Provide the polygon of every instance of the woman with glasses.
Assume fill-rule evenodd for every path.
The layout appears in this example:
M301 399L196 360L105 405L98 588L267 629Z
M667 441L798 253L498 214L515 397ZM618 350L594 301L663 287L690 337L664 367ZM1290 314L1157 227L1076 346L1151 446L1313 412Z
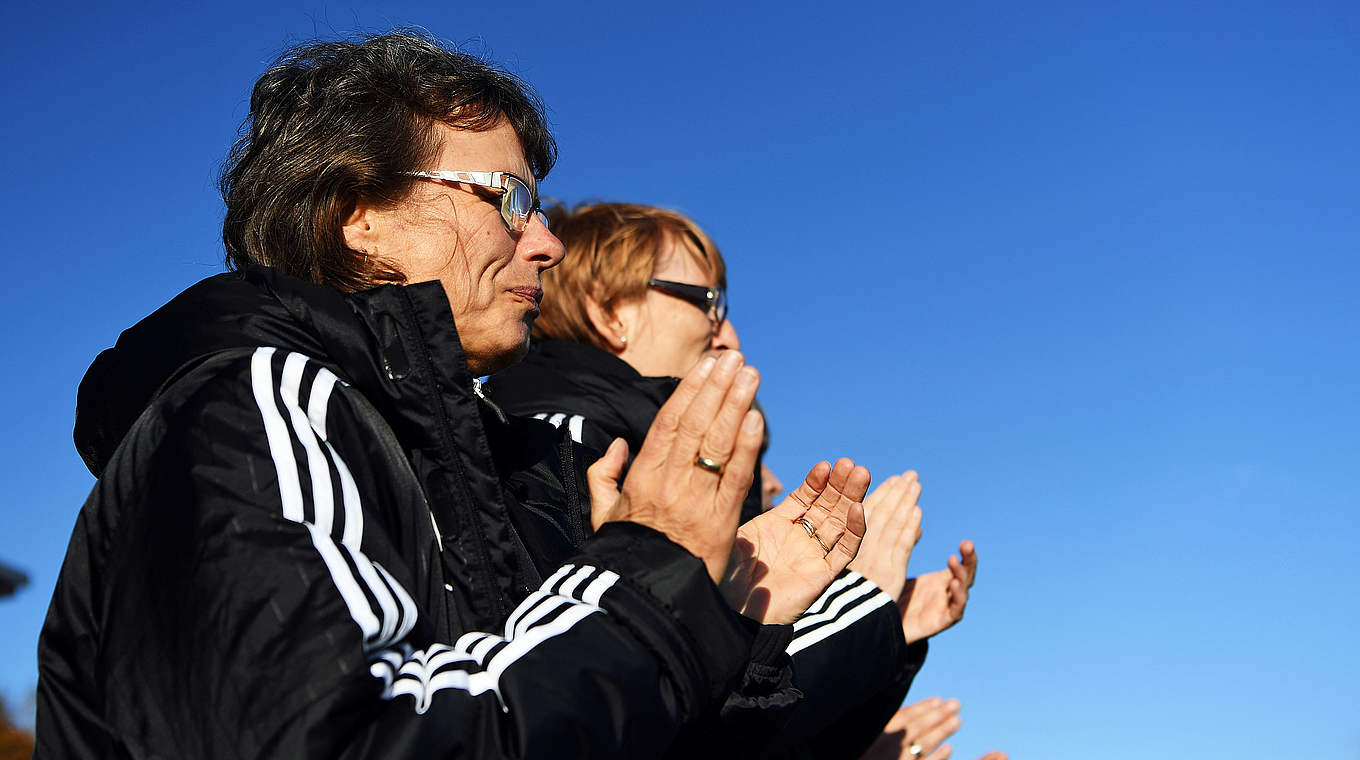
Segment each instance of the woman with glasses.
M608 203L548 211L551 225L558 238L571 243L565 265L545 273L542 313L535 322L533 352L515 368L494 377L487 386L496 389L493 398L513 413L539 416L567 429L575 439L602 453L616 437L625 439L631 451L637 451L656 412L681 378L708 353L740 348L736 327L727 317L725 265L717 248L697 224L676 212L634 204Z
M198 283L131 328L95 360L79 387L76 443L97 483L79 516L39 644L36 758L97 757L481 758L657 757L673 749L678 731L714 710L753 657L753 627L737 614L752 601L803 611L855 554L863 531L864 468L829 473L799 489L799 503L747 540L764 547L765 579L730 569L740 510L761 440L761 420L750 410L759 376L734 353L690 367L642 441L626 478L620 448L588 470L576 444L543 423L506 417L482 397L475 378L510 366L525 354L542 297L541 276L562 261L563 249L538 213L537 187L557 157L539 102L524 82L418 35L392 34L290 50L255 83L246 124L223 175L224 239L231 271Z
M619 437L635 452L662 405L670 398L681 378L705 357L738 349L738 332L727 312L725 264L717 246L695 223L677 212L637 204L601 203L548 211L552 228L567 249L563 263L545 274L543 313L535 323L533 347L525 360L491 378L486 387L489 398L510 413L550 421L587 446L603 453ZM712 742L728 743L722 756L739 756L732 747L743 747L753 756L778 755L858 758L876 738L898 707L925 655L926 641L906 642L894 599L866 577L846 571L803 616L788 620L751 615L769 624L762 628L755 649L765 655L749 669L747 681L703 733L681 737L689 753L713 752ZM742 513L745 531L761 513L762 490L758 464ZM784 683L764 675L790 665L792 677Z

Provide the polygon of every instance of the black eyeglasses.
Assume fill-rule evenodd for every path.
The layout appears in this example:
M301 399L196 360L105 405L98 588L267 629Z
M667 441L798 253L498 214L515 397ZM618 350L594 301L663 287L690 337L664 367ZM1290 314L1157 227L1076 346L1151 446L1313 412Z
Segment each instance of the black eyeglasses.
M725 292L721 289L657 279L648 279L648 286L679 298L705 311L709 318L715 331L721 326L726 319L728 308Z

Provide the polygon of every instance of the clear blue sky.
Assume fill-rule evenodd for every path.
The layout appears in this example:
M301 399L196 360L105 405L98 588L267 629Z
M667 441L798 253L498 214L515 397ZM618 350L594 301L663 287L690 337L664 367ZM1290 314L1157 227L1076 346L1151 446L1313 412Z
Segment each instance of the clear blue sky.
M914 694L958 696L965 704L956 757L968 760L995 746L1017 758L1360 757L1360 550L1360 403L1360 256L1360 7L1353 3L1106 3L676 4L662 8L544 3L315 4L282 0L191 13L188 5L8 3L4 49L3 206L11 222L0 280L9 327L2 332L0 560L27 569L34 583L0 606L0 692L20 699L36 678L35 641L76 512L92 484L69 442L76 386L89 361L122 330L191 282L220 270L218 166L245 111L250 84L285 43L408 24L489 54L536 84L549 104L563 158L543 189L564 201L598 198L670 205L692 215L717 239L731 266L732 314L752 362L762 369L774 440L770 463L790 481L818 458L851 454L882 476L911 466L922 472L927 525L913 565L935 570L961 537L977 541L983 566L966 621L937 640Z

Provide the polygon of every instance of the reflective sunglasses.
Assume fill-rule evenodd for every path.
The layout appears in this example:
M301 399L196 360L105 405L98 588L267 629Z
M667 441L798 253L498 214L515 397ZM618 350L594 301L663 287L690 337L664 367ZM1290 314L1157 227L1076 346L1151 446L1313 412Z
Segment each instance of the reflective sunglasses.
M728 308L725 292L721 289L657 279L648 279L648 286L679 298L705 311L713 325L715 331L722 325L727 316Z
M517 234L523 232L532 216L537 215L544 226L548 226L548 220L541 208L541 200L532 186L512 173L506 172L432 170L405 173L409 176L454 185L471 185L489 189L500 194L500 214L508 229Z

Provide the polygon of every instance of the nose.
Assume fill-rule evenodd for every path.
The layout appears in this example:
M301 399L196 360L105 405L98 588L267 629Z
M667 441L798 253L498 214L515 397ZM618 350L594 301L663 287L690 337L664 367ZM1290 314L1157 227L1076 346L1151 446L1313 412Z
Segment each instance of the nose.
M784 487L781 481L777 478L772 470L763 461L761 465L762 503L762 508L767 511L774 506L774 499L784 491Z
M517 252L519 256L537 265L540 271L552 268L561 262L566 254L563 244L548 228L539 214L534 214L521 234L517 244Z
M768 495L772 497L777 496L784 492L784 486L774 473L768 467L764 467L762 471L762 490Z
M711 340L711 348L714 350L738 350L740 347L739 337L731 319L726 319L713 334Z

